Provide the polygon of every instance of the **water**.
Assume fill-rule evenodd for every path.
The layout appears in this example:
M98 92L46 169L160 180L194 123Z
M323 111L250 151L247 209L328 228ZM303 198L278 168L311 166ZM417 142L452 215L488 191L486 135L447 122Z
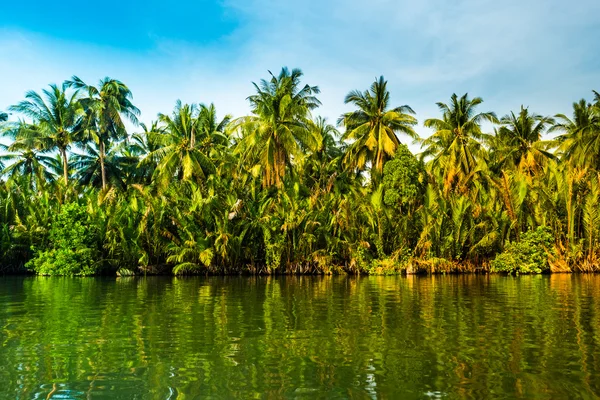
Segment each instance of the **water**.
M445 399L460 398L598 398L600 394L600 275L556 275L512 278L493 276L388 277L329 277L91 278L0 277L0 399L180 399L205 398L365 398Z

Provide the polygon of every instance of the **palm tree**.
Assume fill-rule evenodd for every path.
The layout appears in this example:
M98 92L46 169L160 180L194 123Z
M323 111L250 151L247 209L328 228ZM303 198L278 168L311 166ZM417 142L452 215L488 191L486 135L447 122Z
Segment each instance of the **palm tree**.
M319 116L314 121L310 121L309 126L311 141L310 153L306 160L304 167L305 175L304 183L309 186L316 183L321 190L325 183L338 175L340 169L341 159L343 152L338 143L339 133L335 127L328 123L327 119Z
M100 153L98 146L89 144L84 147L84 152L73 155L70 165L76 172L76 177L79 183L85 186L102 187L103 181L103 173L102 168L104 168L104 178L114 186L123 189L126 187L128 180L127 172L133 169L137 164L137 157L126 154L121 154L122 146L115 146L109 142L108 147L105 147L104 162L101 162Z
M62 158L63 176L66 185L68 181L68 151L73 143L77 141L82 131L83 110L78 101L78 91L67 94L68 83L64 82L60 88L52 83L49 89L42 90L43 96L33 91L27 92L25 100L11 107L10 110L18 112L32 119L34 129L21 129L19 134L23 137L35 137L41 151L48 151L57 150Z
M431 128L436 131L428 138L421 142L426 148L421 157L434 156L431 164L432 168L440 173L444 182L444 186L447 191L453 184L460 183L464 185L470 180L477 171L483 155L483 147L479 141L483 136L480 124L485 121L494 123L498 122L496 115L492 112L477 113L476 109L483 101L479 96L469 100L468 93L459 98L456 94L452 94L450 105L440 102L436 104L443 114L441 119L427 119L424 123L425 127Z
M413 128L417 123L413 110L407 105L400 106L390 109L390 94L387 88L387 83L382 76L372 84L369 90L362 92L355 90L348 93L345 99L345 104L352 104L359 109L345 114L338 120L338 125L344 126L346 130L341 140L353 140L346 151L345 162L352 168L363 169L366 163L370 162L377 176L382 175L384 163L393 156L400 142L396 134L403 133L414 139L419 139Z
M196 139L200 141L199 147L203 148L206 151L215 146L227 146L229 143L229 139L226 133L226 128L232 119L231 115L226 115L220 121L218 121L216 108L212 102L211 105L199 104L198 109L199 131Z
M129 142L128 150L132 156L138 157L138 164L133 172L136 182L142 182L146 184L150 184L156 167L160 161L155 152L161 148L160 138L165 132L165 128L159 125L159 121L153 121L149 126L143 123L139 124L143 130L142 132L133 134ZM151 152L155 155L153 158L146 158Z
M338 143L338 139L340 134L334 125L328 123L327 118L319 116L314 121L310 121L309 127L310 133L313 139L311 140L313 144L310 149L314 156L322 160L331 160L342 155L341 149Z
M199 117L199 108L195 105L183 104L178 100L172 115L159 114L159 122L163 125L164 133L149 133L149 139L159 145L159 149L149 152L140 163L141 167L154 160L160 160L156 169L155 174L163 187L167 186L170 180L176 177L181 180L194 180L203 179L216 171L212 161L197 145L197 139L202 132L202 121Z
M140 123L140 127L142 128L142 132L138 133L134 133L129 141L129 147L131 152L139 156L144 156L149 153L158 149L158 144L151 140L151 136L158 134L164 134L164 128L159 126L159 121L152 121L149 126L143 123Z
M57 153L51 157L49 157L48 162L45 162L44 164L47 170L54 177L59 177L64 175L63 157L59 154L61 153ZM71 162L69 162L68 170L68 174L70 177L73 173L71 166Z
M80 101L86 113L85 135L95 142L99 150L99 157L102 182L102 188L105 189L107 185L106 169L105 165L106 149L109 141L126 138L127 134L125 123L125 118L137 126L140 112L131 102L132 94L128 87L120 81L106 77L100 81L97 87L86 84L78 76L73 76L71 81L67 81L68 85L86 92L86 97L82 98Z
M22 131L32 131L38 129L32 125L21 122L3 132L3 136L7 136L13 139L12 145L8 146L1 145L2 150L9 152L1 155L0 156L0 164L2 167L2 175L15 179L21 177L26 180L27 184L30 188L41 188L45 182L54 180L53 174L49 172L47 168L53 164L53 158L43 154L43 151L38 150L39 147L34 139L28 138L15 139L22 136ZM4 167L6 160L9 165Z
M39 189L44 183L53 179L53 175L46 169L46 164L52 163L52 158L41 154L34 149L28 148L24 148L18 151L15 149L10 153L0 155L0 159L3 163L8 160L10 163L2 172L2 174L12 178L19 176L26 177L31 186L35 186Z
M230 151L231 140L227 129L232 119L232 115L225 115L220 121L217 117L216 107L212 103L209 105L199 104L199 110L198 117L200 129L197 147L212 160L216 167L219 174L224 173L221 171L225 170L229 173L235 167L237 160Z
M253 115L236 119L232 128L241 130L242 138L237 147L237 152L243 154L243 160L249 159L254 168L258 167L262 170L264 186L281 186L286 172L286 167L290 166L293 159L301 157L301 143L307 144L310 139L307 127L310 116L310 112L322 103L314 96L320 92L317 86L301 85L300 80L303 75L302 70L294 69L290 72L287 68L283 68L278 76L271 74L271 80L261 80L260 85L253 83L256 93L248 98L252 108Z
M547 150L551 142L541 140L543 134L548 126L554 124L554 120L550 117L545 117L534 113L530 113L528 109L522 106L518 115L513 112L504 116L500 120L501 127L497 130L496 135L489 138L491 155L497 157L497 164L499 168L515 167L524 172L530 173L539 172L540 168L544 165L546 160L554 157Z
M551 128L550 131L556 131L563 133L558 136L559 150L562 154L562 158L566 160L575 166L600 168L600 159L598 155L600 151L600 106L598 93L594 92L596 96L596 104L592 105L582 98L579 102L573 104L573 115L571 119L564 114L557 114L555 117L557 121Z

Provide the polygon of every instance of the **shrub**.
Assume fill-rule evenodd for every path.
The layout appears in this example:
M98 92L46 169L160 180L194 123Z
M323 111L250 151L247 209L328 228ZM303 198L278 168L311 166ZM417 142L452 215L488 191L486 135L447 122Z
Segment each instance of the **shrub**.
M397 149L394 158L386 163L384 167L383 180L384 190L384 203L389 206L395 206L400 208L404 208L416 202L422 196L424 188L422 181L424 172L422 163L413 155L406 145L400 144Z
M522 236L520 241L509 243L505 248L503 252L497 255L491 263L491 272L524 273L537 273L548 272L550 268L548 261L549 256L554 254L554 239L549 227L539 227L535 230L526 232Z
M47 249L35 249L35 257L25 265L30 269L41 275L92 275L98 272L101 257L97 247L97 237L96 230L91 227L85 208L77 203L71 203L63 206L61 210L52 221L49 233L49 244Z

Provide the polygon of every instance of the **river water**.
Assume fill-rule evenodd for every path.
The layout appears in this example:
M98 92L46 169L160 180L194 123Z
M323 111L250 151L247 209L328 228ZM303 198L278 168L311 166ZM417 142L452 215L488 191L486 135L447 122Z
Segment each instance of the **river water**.
M314 398L448 399L463 398L591 399L600 397L600 276L580 275L524 276L518 277L464 275L424 277L222 277L75 278L0 277L0 399L77 399Z

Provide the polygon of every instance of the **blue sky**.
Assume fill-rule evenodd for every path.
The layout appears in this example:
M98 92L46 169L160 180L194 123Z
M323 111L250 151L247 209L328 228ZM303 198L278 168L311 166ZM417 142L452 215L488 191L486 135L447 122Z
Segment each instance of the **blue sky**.
M305 72L305 82L321 87L323 107L316 112L334 121L348 108L343 103L344 95L352 89L366 89L376 77L383 74L388 81L394 104L410 104L420 120L438 115L435 102L447 100L453 92L484 97L483 111L492 110L502 115L522 104L541 114L569 113L572 102L583 97L591 98L591 89L600 89L600 0L561 1L555 0L423 0L418 2L399 0L310 0L290 2L271 0L206 0L170 2L156 0L121 2L111 0L99 2L31 0L4 4L0 16L0 110L22 99L28 89L38 90L50 83L59 83L75 74L92 83L107 75L120 79L130 86L144 121L149 122L160 112L170 112L177 98L185 102L214 102L221 113L232 113L237 116L248 112L246 97L252 93L251 82L267 77L267 70L278 71L282 66L299 67ZM418 128L424 137L428 129Z
M236 29L239 19L219 2L206 0L185 1L176 7L170 6L169 1L151 0L128 2L110 0L99 2L64 0L54 2L39 0L31 2L23 2L13 1L3 6L3 13L0 17L0 22L10 29L34 32L56 39L74 40L91 44L112 46L133 51L140 51L152 49L157 39L162 38L187 41L195 43L212 43Z

